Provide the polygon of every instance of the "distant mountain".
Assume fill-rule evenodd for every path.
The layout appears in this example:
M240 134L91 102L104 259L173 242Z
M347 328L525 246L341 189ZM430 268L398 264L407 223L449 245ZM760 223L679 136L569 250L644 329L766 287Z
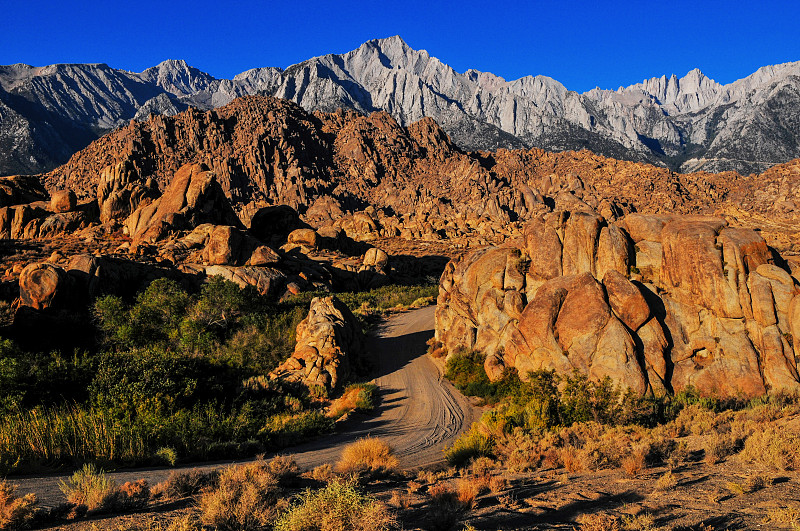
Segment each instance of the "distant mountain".
M472 150L535 147L556 151L583 149L621 159L650 162L681 171L693 170L755 172L800 156L800 62L764 67L746 78L722 86L695 69L682 78L661 76L618 90L595 89L579 95L547 76L528 76L511 82L489 73L472 70L460 74L425 51L412 50L399 36L370 41L346 54L320 56L285 68L257 68L240 73L231 80L217 79L179 60L169 60L139 73L113 69L104 64L33 66L23 65L0 66L0 174L41 172L52 168L102 134L132 119L145 120L151 113L173 115L191 105L206 110L221 106L242 95L265 94L295 101L307 110L332 111L340 107L365 113L383 109L405 126L426 116L434 118L461 148Z

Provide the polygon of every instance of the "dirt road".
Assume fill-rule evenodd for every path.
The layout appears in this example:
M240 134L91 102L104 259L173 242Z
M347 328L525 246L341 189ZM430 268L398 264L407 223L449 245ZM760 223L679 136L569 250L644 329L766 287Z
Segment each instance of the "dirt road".
M367 435L383 438L394 448L404 468L416 468L435 464L443 461L443 449L476 420L479 413L450 383L444 380L434 362L425 355L426 341L433 335L435 306L391 316L367 340L367 351L375 362L374 382L380 387L381 402L374 416L349 422L345 430L296 447L286 449L283 453L293 455L301 467L312 468L324 463L335 463L345 445ZM19 493L36 492L43 506L51 506L65 501L57 485L68 476L10 477L12 483L19 484ZM108 474L118 483L145 478L151 485L165 480L173 469L160 468L127 470ZM227 463L207 463L183 468L214 469Z

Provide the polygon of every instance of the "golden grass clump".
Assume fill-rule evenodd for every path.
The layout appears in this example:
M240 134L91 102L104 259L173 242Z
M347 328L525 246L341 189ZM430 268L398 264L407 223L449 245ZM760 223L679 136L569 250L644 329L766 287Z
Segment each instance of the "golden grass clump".
M306 490L296 502L275 521L273 529L277 531L381 531L395 528L398 523L386 505L361 492L353 481L334 480L325 487L316 491Z
M37 499L35 494L31 493L27 494L22 497L16 495L16 486L9 483L4 480L0 480L0 530L18 529L27 525L33 518L37 511Z
M154 486L151 490L152 496L164 496L171 499L177 499L195 495L199 493L203 490L215 486L219 478L219 472L215 470L211 471L202 471L198 469L193 469L186 471L172 471L166 480Z
M97 512L111 510L116 504L120 495L120 490L116 483L105 475L104 471L98 469L92 464L86 464L72 475L68 482L61 481L59 486L69 502L79 506L85 506L88 511Z
M717 433L712 433L706 437L704 443L705 458L706 463L711 464L719 463L736 451L736 445L730 435L725 435Z
M489 478L486 476L474 476L472 477L462 478L457 481L456 490L458 501L466 508L474 508L476 499L479 495L489 491Z
M678 477L671 470L667 470L656 482L656 491L665 491L670 490L677 486L678 482Z
M746 439L741 455L745 461L756 462L781 470L800 470L800 432L776 426L768 426L763 429L755 432Z
M622 467L628 477L634 477L640 474L646 467L646 453L644 449L640 447L635 449L628 455L622 459Z
M578 518L579 527L579 531L619 531L621 530L619 518L613 515L605 513L593 513L595 514L584 515Z
M335 475L334 476L333 468L330 463L325 463L314 468L310 473L310 477L315 480L326 483L334 479Z
M269 469L265 461L259 460L252 463L225 468L221 473L216 488L205 490L200 497L199 503L202 521L205 525L225 529L234 529L244 531L262 528L270 524L277 515L278 507L279 480Z
M586 463L585 458L578 449L572 446L568 446L561 449L560 454L560 460L563 464L564 467L568 472L573 473L583 472L586 468Z
M393 450L390 446L380 439L372 437L365 437L345 447L335 469L340 473L345 474L360 473L387 474L397 471L400 462L393 454Z

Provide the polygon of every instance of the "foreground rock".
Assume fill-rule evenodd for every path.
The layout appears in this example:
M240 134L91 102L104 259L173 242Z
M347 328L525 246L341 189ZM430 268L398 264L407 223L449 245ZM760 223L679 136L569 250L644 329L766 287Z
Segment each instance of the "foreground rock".
M308 316L297 327L297 343L294 352L290 358L270 374L271 378L300 382L308 386L320 386L330 391L349 378L354 368L363 357L363 336L360 326L355 317L345 305L335 297L317 297L312 300Z
M495 380L510 366L524 378L530 371L545 369L568 375L577 369L595 379L611 377L616 383L640 393L662 394L694 386L705 394L723 396L753 396L783 390L800 390L796 359L800 356L800 300L798 282L756 231L729 227L724 220L710 217L629 215L619 223L608 223L596 214L559 212L526 225L524 236L506 245L479 250L449 264L441 279L437 316L437 338L451 355L461 349L474 349L486 353L485 370Z

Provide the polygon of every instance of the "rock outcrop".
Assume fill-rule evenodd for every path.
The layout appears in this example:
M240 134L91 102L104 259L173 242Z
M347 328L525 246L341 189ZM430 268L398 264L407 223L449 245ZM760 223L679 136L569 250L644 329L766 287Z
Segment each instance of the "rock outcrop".
M800 331L800 288L797 279L755 230L730 227L724 220L714 217L629 215L617 223L609 223L597 214L556 212L525 226L524 236L502 246L477 250L447 265L441 280L436 319L436 337L451 356L461 349L476 349L486 354L485 370L492 379L498 379L506 368L515 368L524 379L531 370L554 370L565 375L577 370L594 379L611 378L619 385L639 393L664 394L692 386L707 394L722 396L754 396L770 392L800 389L797 361L800 356L800 342L794 339Z
M294 352L290 358L271 373L270 377L290 381L297 381L309 386L321 386L330 391L348 379L363 356L363 336L357 320L345 305L335 297L315 297L311 302L308 316L298 325L296 334L297 342Z
M161 196L150 203L138 207L125 221L125 228L134 242L153 242L176 230L190 230L204 223L223 225L240 226L241 223L233 211L213 172L198 164L187 164L178 170Z
M242 97L214 111L200 112L193 108L172 117L155 116L143 122L133 122L91 144L43 179L49 190L72 189L81 201L97 198L102 221L123 220L136 210L146 211L184 165L202 162L212 169L220 186L240 220L263 242L278 248L292 230L311 227L318 232L328 227L341 230L353 241L366 241L395 236L433 241L463 237L463 246L497 243L520 228L517 224L554 210L597 212L611 222L629 213L718 215L737 225L762 228L770 246L800 251L799 240L786 232L800 223L800 167L797 162L777 166L760 175L675 173L664 168L607 158L587 152L549 153L539 149L472 153L461 152L435 122L427 118L404 128L386 112L365 116L351 112L309 114L290 102L264 96Z

